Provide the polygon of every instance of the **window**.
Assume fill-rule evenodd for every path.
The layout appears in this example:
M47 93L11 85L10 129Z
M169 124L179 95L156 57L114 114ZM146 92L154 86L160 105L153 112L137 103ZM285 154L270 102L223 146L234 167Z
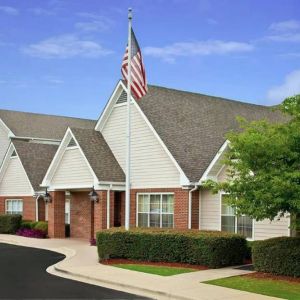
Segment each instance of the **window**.
M221 202L221 231L223 231L240 234L248 238L252 239L253 235L253 220L249 217L245 215L240 216L236 216L235 211L235 209L230 206L226 203L226 195L222 195Z
M138 194L137 202L137 227L161 227L174 228L174 194Z
M6 199L6 214L21 214L22 216L23 210L23 200L8 199L7 201Z

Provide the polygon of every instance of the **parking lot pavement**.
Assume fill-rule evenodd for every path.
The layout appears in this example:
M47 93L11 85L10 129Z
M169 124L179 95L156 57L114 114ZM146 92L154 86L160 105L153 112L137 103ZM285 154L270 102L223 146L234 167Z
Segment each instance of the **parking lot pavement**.
M0 243L0 299L90 299L148 299L143 297L114 290L75 281L54 276L46 272L46 268L64 259L64 255L51 251L12 245L8 244Z

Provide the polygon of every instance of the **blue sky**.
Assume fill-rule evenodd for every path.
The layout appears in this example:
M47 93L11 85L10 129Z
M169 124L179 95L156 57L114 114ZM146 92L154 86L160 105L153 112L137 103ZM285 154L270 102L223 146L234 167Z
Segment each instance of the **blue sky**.
M148 82L152 84L164 86L261 104L278 104L284 97L300 92L300 0L130 0L0 0L0 108L97 119L120 76L120 67L127 40L127 8L132 6L134 15L133 26L144 57Z

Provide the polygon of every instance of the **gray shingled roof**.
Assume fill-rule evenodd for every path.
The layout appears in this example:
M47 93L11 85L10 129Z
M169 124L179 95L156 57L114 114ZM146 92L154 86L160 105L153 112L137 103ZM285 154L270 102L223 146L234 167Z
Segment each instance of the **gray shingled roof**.
M102 181L125 182L125 176L123 171L117 161L112 152L101 133L92 129L70 128L75 137L79 144L96 175L99 180Z
M148 94L137 102L144 113L191 182L198 182L202 175L218 151L225 141L225 136L228 131L238 129L238 125L236 120L236 116L241 116L251 120L264 119L266 118L275 122L284 119L281 113L275 112L269 107L240 102L226 99L160 87L150 85Z
M83 119L68 117L50 115L22 112L6 110L0 110L0 118L6 125L16 136L23 137L43 138L48 139L54 139L61 140L63 137L67 128L73 126L73 127L88 128L94 128L97 121L93 120Z
M36 191L40 191L41 189L40 185L57 150L59 146L47 144L33 143L27 141L12 139L12 142L22 163L25 170L33 188Z

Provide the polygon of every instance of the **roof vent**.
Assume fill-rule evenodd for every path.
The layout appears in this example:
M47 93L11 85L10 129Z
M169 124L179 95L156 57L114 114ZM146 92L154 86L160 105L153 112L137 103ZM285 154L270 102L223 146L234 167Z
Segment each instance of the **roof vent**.
M71 139L67 147L67 148L72 147L78 146L77 145L74 139L72 137Z
M127 93L123 90L116 103L116 104L120 104L128 102L127 101Z
M15 149L11 155L12 159L13 157L17 157L17 156Z

